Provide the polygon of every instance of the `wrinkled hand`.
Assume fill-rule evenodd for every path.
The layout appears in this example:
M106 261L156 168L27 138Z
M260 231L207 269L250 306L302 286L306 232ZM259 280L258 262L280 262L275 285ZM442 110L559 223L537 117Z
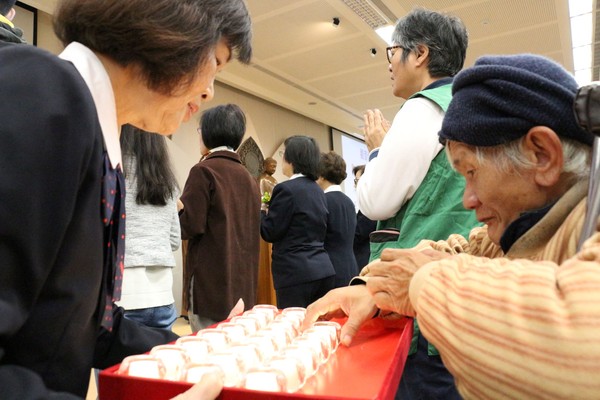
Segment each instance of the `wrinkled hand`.
M201 380L185 392L173 398L172 400L215 400L223 388L224 380L224 376L223 372L219 370L219 372L214 372L208 373L202 376Z
M430 249L420 251L409 249L385 249L382 253L379 261L375 261L369 264L362 271L367 279L367 288L372 295L376 306L383 310L389 310L405 316L414 317L416 313L410 301L409 294L410 282L414 274L419 268L428 263L442 258L451 257L448 254Z
M348 319L341 329L341 340L342 344L349 346L353 338L362 324L373 317L377 311L374 301L368 289L363 285L356 285L339 288L330 291L324 296L307 307L306 317L303 323L302 329L309 328L312 323L319 319L330 319L336 317L348 316Z
M363 132L368 151L370 151L381 146L382 142L390 127L390 123L384 117L380 110L375 109L373 110L367 110L363 117L364 123Z

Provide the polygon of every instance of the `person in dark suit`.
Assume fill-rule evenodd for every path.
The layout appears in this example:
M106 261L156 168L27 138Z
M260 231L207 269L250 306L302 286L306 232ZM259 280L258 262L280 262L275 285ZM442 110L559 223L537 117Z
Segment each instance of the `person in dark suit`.
M369 263L370 253L370 233L376 230L377 222L372 220L367 217L359 210L356 214L356 226L353 245L353 251L359 270L361 269ZM354 180L354 185L356 187L360 178L364 172L366 166L364 165L358 165L353 168Z
M283 173L291 179L276 185L273 191L268 212L262 212L261 235L265 241L273 243L272 260L272 272L278 308L283 308L295 306L304 307L326 294L335 285L335 271L324 246L327 229L328 210L324 192L316 183L320 153L318 145L313 138L305 136L291 136L284 141L285 149L283 157Z
M67 399L84 398L88 390L91 368L105 368L119 362L128 355L146 352L155 345L174 341L178 335L163 329L153 329L122 317L123 309L113 305L120 298L125 236L124 183L119 142L120 125L128 123L161 134L172 134L214 96L213 77L233 58L249 64L251 57L251 20L242 0L197 0L185 2L166 0L60 0L53 19L56 35L66 47L59 57L33 46L0 42L0 92L7 101L0 102L1 137L0 158L0 397L4 399ZM206 384L199 383L188 393L177 398L215 398L223 383L215 377Z
M327 203L328 211L327 233L324 245L336 272L335 287L347 286L352 278L358 274L359 270L353 252L353 246L356 223L355 207L352 201L341 189L340 185L346 177L346 164L343 158L337 153L331 151L321 155L319 166L319 177L316 182L324 191Z

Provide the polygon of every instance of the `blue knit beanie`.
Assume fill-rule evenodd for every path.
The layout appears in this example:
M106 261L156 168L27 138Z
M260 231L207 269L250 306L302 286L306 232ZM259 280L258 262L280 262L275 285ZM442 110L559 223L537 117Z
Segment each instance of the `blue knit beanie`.
M526 54L509 56L485 56L478 59L473 67L467 68L455 76L452 87L453 97L445 116L439 136L442 143L451 140L475 146L494 146L512 141L524 136L533 126L547 126L553 130L561 137L570 138L591 146L594 138L592 134L586 132L577 123L573 109L573 102L578 89L578 85L572 75L557 63L541 56Z

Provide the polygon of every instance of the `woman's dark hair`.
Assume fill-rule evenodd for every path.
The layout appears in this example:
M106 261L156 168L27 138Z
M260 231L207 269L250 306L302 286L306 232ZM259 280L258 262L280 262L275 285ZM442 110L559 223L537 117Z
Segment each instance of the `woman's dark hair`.
M135 179L137 187L136 204L166 205L168 200L176 195L179 188L171 165L165 137L158 134L143 131L130 125L125 125L122 129L120 140L125 166L135 164ZM125 167L123 172L125 176L129 176L130 171Z
M317 142L311 137L298 135L287 138L284 142L285 149L283 157L286 162L292 165L294 173L300 173L313 180L318 179L318 169L320 158L320 151Z
M365 166L366 165L362 164L354 167L352 171L355 178L359 171L360 172L363 174L364 174Z
M150 89L165 95L170 95L181 89L185 89L198 75L210 59L219 40L224 38L234 57L243 63L249 64L252 53L251 40L252 36L251 21L244 0L61 0L54 16L54 31L64 45L76 41L99 53L108 57L123 67L131 64L139 68L141 74Z
M246 125L246 120L243 112L240 107L234 104L226 104L217 106L209 109L204 112L200 120L200 125L203 144L209 149L212 149L221 146L227 146L235 150L239 147L245 133Z
M392 35L392 42L402 47L402 62L406 60L411 51L416 51L418 45L423 45L429 48L429 58L428 69L431 76L438 78L456 75L463 67L468 44L468 35L465 25L458 17L417 7L403 17L399 19Z
M346 167L346 163L344 159L338 154L333 151L329 151L331 152L321 154L319 166L319 176L332 183L338 185L342 183L347 176Z

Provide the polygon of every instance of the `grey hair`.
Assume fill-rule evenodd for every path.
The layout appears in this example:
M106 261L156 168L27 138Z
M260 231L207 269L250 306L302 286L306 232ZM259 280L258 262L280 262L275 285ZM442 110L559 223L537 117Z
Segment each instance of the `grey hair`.
M488 147L484 146L472 146L477 160L480 164L491 163L502 173L512 173L516 174L534 167L533 163L524 156L523 147L523 143L526 137L521 138L501 145ZM561 137L561 140L564 162L562 174L568 176L567 183L572 185L581 180L589 178L592 148L588 145L572 139ZM446 146L446 154L450 160L451 156L450 146Z
M392 37L393 43L402 47L402 62L406 61L411 51L416 51L419 44L429 48L429 58L428 69L431 76L438 78L456 75L462 68L465 60L468 43L468 35L465 25L458 17L417 7L397 21Z

